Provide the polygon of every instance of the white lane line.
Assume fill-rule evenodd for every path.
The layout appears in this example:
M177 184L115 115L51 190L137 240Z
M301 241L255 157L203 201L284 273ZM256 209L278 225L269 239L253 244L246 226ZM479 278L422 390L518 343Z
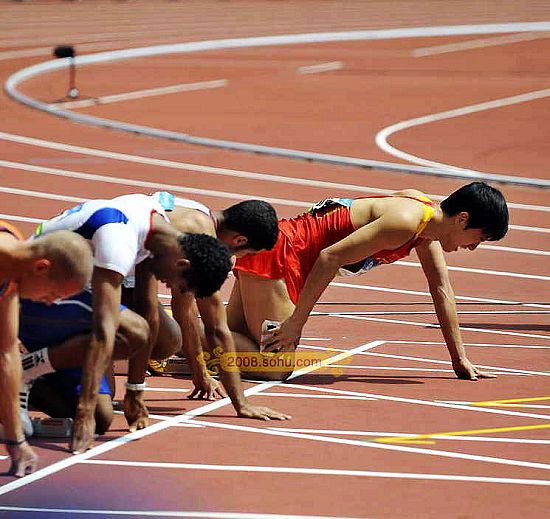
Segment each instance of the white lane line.
M145 391L158 392L169 392L186 393L191 391L191 389L183 388L164 388L160 387L158 388L154 387L150 387L146 386Z
M495 404L495 406L505 408L517 408L538 409L549 410L550 412L550 406L546 405L528 404L523 404L501 403L497 403L499 404ZM463 404L467 405L471 403L466 402ZM457 402L449 401L452 403L459 403L461 402ZM550 416L549 414L549 418L550 420Z
M507 252L528 254L550 256L550 251L544 251L536 249L527 249L511 247L503 246L485 245L481 245L477 247L480 249L493 250L501 252Z
M187 193L236 200L242 200L242 198L251 198L251 195L204 189L185 187L178 185L135 180L131 179L79 172L46 167L23 164L0 160L0 167L36 172L42 174L87 180L99 181L113 184L129 186L134 186L157 190L167 190L173 192ZM299 201L278 199L270 198L262 196L257 197L272 203L281 205L310 207L310 203L303 203ZM4 188L6 192L12 188ZM33 196L31 192L25 196Z
M194 418L225 406L232 402L227 397L202 406L195 409L149 426L144 429L128 434L94 447L82 454L75 455L43 468L25 477L6 484L0 487L0 495L3 495L86 460L98 455L108 452L137 439L148 436L174 425L191 420ZM326 359L315 365L296 370L288 379L292 379L314 371L328 364L342 360L355 354L372 349L384 343L384 341L377 340L359 346ZM281 382L263 382L245 390L244 393L247 397L261 392L275 386L281 385Z
M375 286L367 285L362 285L350 283L335 282L331 282L331 286L381 292L405 294L431 297L429 292L416 291L403 289L398 289ZM522 304L522 306L538 308L550 308L550 305L546 304L530 303L523 303L520 301L516 301L497 299L482 298L470 296L463 296L455 295L456 300L460 300L484 303L495 303L518 304Z
M480 269L452 266L448 266L449 271L463 272L487 275L519 278L526 279L532 279L544 281L550 281L550 277L548 276L510 272L485 269ZM410 267L421 268L421 264L416 262L406 261L399 260L393 263L398 265Z
M151 414L151 413L147 416L151 419L163 421L168 420L174 417L174 415L165 415ZM197 424L193 424L190 420L185 422L180 423L173 425L176 426L186 428L202 428L203 426ZM125 412L121 411L114 410L113 413L119 415L123 416Z
M384 128L376 134L375 139L376 144L385 152L406 161L426 166L449 169L449 170L462 173L466 172L472 174L471 170L425 159L400 150L396 148L388 143L388 138L395 133L413 127L433 122L466 115L483 111L541 99L550 96L550 88L536 91L495 100L428 115L399 122Z
M0 186L0 193L13 194L13 195L36 198L39 198L51 200L67 201L76 203L80 203L84 201L89 200L87 198L77 197L37 191L28 190L24 189L12 188Z
M531 232L550 233L550 229L548 228L536 227L532 227L517 225L509 225L509 229L517 230L522 231Z
M85 515L116 516L153 517L175 517L209 519L360 519L362 518L327 516L274 514L236 512L190 511L149 511L140 509L138 510L109 510L101 509L97 510L85 509L46 508L11 506L0 506L0 511L17 512L31 512L34 514L42 513L49 514L69 514L70 516ZM517 480L520 484L538 485L538 483L530 483L537 480ZM515 483L515 480L511 480L507 483Z
M511 374L520 374L542 376L550 376L550 372L542 371L534 371L515 368L510 368L482 365L476 364L477 367L488 370L507 372ZM411 356L376 353L364 352L365 355L377 356L387 358L394 358L402 360L407 360L450 365L452 363L448 361L441 361L433 359L415 357Z
M0 218L7 220L14 221L16 221L28 223L40 223L44 221L44 219L40 219L28 217L13 215L4 214L0 214Z
M415 437L419 435L412 433L381 432L369 431L345 430L321 429L308 429L292 428L270 427L271 430L285 431L303 433L336 435L351 436L365 436L380 437L384 436L407 437ZM480 436L431 436L431 438L441 440L455 440L479 442L509 443L530 444L550 445L550 440L545 440L521 438L515 438Z
M539 33L524 33L507 35L488 38L483 38L441 45L417 48L412 51L412 57L422 57L446 53L497 46L511 44L519 42L529 41L546 38L550 37L550 32L543 32Z
M151 182L117 178L112 182L113 177L47 167L30 164L9 162L0 160L0 167L30 171L49 175L98 181L118 184L133 185L152 188ZM0 192L8 194L65 201L83 202L88 198L83 198L23 189L0 186ZM529 254L550 255L550 252L537 250L488 245L480 245L480 247L501 252L515 252ZM205 194L212 197L216 191L187 188L170 184L153 184L172 191L180 190L182 192L190 191L196 194ZM299 207L310 207L312 202L275 198L262 198L275 204ZM244 198L252 196L241 193L232 193L220 192L220 197L229 198L237 197ZM523 230L529 230L533 232L550 232L550 230L536 227L524 227Z
M285 432L255 427L203 421L204 420L196 420L196 422L209 427L230 430L235 430L260 434L271 436L279 436L323 442L345 445L350 445L360 447L428 455L433 456L506 465L550 470L550 464L487 456L473 455L465 453L426 448L422 448L399 445L394 445L358 440L330 437L310 434ZM471 409L467 407L463 409Z
M526 349L550 349L550 346L546 346L517 344L506 344L484 343L464 343L464 347L482 347L503 348ZM386 343L406 344L423 345L438 345L445 346L445 342L427 341L398 340L391 340Z
M96 156L134 163L144 164L183 170L196 171L216 175L229 176L296 185L304 185L319 188L345 190L355 192L375 194L392 194L394 190L383 189L364 186L298 178L223 168L212 167L135 155L126 154L98 149L72 145L17 135L4 132L0 132L0 139L23 144L92 156ZM545 206L522 204L508 203L508 208L546 212L550 212L550 206ZM21 166L28 166L21 163L2 161L1 165L18 169L26 169ZM289 205L295 205L303 207L310 207L312 202L297 202ZM429 197L435 200L441 200L446 197L441 195L428 194ZM54 170L60 172L64 170Z
M335 399L364 400L375 400L374 398L358 396L332 395L314 395L301 393L275 392L266 392L262 392L262 396L286 397L303 398ZM327 367L342 367L340 366L330 365Z
M395 359L406 360L436 364L451 365L451 361L444 361L427 358L401 355L377 353L371 352L358 353L359 356L364 355L376 356ZM500 372L512 375L525 375L550 376L550 372L540 371L531 371L519 369L481 365L476 364L477 367L485 369L495 373ZM324 347L300 344L299 346L306 349L312 349L332 352L333 351L347 351L337 348L328 348ZM389 343L396 341L387 341Z
M245 465L225 465L155 462L139 462L108 460L88 460L84 463L96 465L123 466L145 468L159 468L216 471L261 473L280 474L295 474L364 477L376 477L402 479L438 480L451 481L460 481L494 483L535 485L550 486L550 480L541 480L510 478L501 478L470 476L462 476L442 474L428 474L397 472L387 472L314 468L298 467L255 466Z
M158 189L164 188L173 191L188 192L210 196L218 196L226 198L245 198L250 195L239 193L232 193L192 188L186 188L170 184L165 184L92 174L25 164L23 169L29 170L56 176L66 176L72 178L79 178L123 185L133 185ZM79 203L88 200L87 198L62 195L24 189L5 187L0 186L0 192L13 195ZM479 273L486 273L494 275L508 275L512 277L526 277L533 278L534 275L511 273L488 270L470 269L448 266L449 270L458 270ZM301 205L310 207L310 203L276 198L263 199L282 205ZM550 252L527 249L514 248L512 252L519 252L530 254L550 255ZM511 248L492 246L483 247L498 251L509 252ZM420 267L420 263L397 261L396 264ZM5 161L0 160L0 166L11 168L12 164L5 165ZM535 275L534 279L539 279Z
M327 72L332 71L339 70L343 68L343 62L339 61L335 61L331 62L327 62L313 65L306 66L302 66L297 69L297 74L311 74Z
M387 323L421 327L426 328L441 329L439 324L426 323L385 318L369 317L346 315L339 315L335 314L328 316L333 318L363 320L367 321ZM495 330L471 327L469 326L460 326L461 331L509 336L534 338L549 339L550 336L527 333L512 332L500 330Z
M327 367L331 367L347 369L369 370L396 371L430 372L455 373L452 369L421 368L404 367L384 366L361 365L337 364L339 365L332 365ZM527 376L526 374L522 374L506 372L493 372L493 374L498 375L520 375ZM528 407L523 405L522 405L522 407ZM264 395L267 393L263 393Z
M549 416L541 414L529 413L481 407L467 406L434 401L390 396L363 392L325 388L300 384L288 383L284 383L289 387L306 391L345 395L356 396L365 396L374 398L378 400L385 400L394 402L444 408L463 411L469 411L486 412L489 414L501 414L501 415L548 420Z
M228 81L224 79L220 80L205 81L161 87L110 95L89 99L59 103L49 105L50 108L62 108L67 109L82 108L113 103L117 102L144 98L168 94L219 88L227 86Z

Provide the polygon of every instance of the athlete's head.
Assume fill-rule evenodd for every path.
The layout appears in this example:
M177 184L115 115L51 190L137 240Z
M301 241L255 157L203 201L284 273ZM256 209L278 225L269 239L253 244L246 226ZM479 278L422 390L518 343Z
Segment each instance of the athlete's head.
M440 206L444 214L454 222L456 231L453 244L441 244L447 252L461 248L475 249L481 241L494 241L502 239L507 234L509 215L505 199L500 191L482 182L474 182L460 188L441 202Z
M234 205L222 211L223 221L219 233L219 238L227 244L233 253L238 256L259 251L272 249L278 238L278 225L276 212L269 203L259 200L247 200Z
M186 268L181 272L184 283L183 290L192 292L199 298L208 297L218 290L226 279L232 266L230 251L224 243L206 234L193 234L187 233L179 236L178 241L181 251L186 260Z
M90 245L81 235L68 231L56 231L36 238L28 242L31 259L29 263L29 268L22 276L19 282L19 293L21 297L36 300L41 300L49 303L59 299L65 298L81 291L90 281L93 268L93 259Z

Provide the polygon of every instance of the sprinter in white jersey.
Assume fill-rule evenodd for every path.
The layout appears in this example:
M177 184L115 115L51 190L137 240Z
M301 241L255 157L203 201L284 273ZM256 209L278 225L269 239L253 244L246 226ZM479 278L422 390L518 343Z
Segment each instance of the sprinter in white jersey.
M162 360L183 349L191 368L195 388L190 397L213 399L217 396L225 396L217 381L210 376L202 359L201 328L197 318L199 314L204 326L205 344L211 355L215 348L221 348L224 353L235 352L232 336L227 325L225 309L219 291L202 298L172 289L172 308L174 319L168 316L159 303L159 331L152 355L153 359ZM159 192L152 195L164 208L172 224L178 231L186 233L203 233L217 238L226 244L232 253L238 256L272 248L276 241L278 233L276 212L270 204L259 200L247 200L221 211L212 211L199 202L175 197L169 193ZM290 417L266 407L251 406L244 395L238 371L227 372L220 368L219 375L222 383L230 397L238 416L259 419L285 419ZM123 301L131 307L132 303L131 290L124 290Z
M70 209L38 227L37 234L45 234L58 229L72 230L90 241L94 251L94 267L91 290L72 300L49 306L27 301L22 305L20 339L30 353L23 358L24 381L29 383L38 376L59 369L82 367L81 391L76 408L71 450L79 454L92 446L95 427L94 414L101 377L114 354L114 358L130 358L124 405L125 414L131 431L148 425L148 413L143 401L145 367L158 332L157 279L174 289L206 298L219 289L231 268L230 254L226 246L206 234L179 233L169 222L163 208L155 197L137 194L123 196L110 200L93 200ZM133 311L121 307L121 287L123 279L133 271L135 275Z

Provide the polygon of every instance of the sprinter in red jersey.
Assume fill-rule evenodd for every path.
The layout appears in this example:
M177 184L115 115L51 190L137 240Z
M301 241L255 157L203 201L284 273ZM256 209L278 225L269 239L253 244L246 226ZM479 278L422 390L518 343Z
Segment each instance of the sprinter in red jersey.
M237 279L227 308L229 325L235 337L237 350L247 352L259 351L262 322L267 319L282 322L265 351L294 351L299 341L303 327L316 302L336 275L358 275L382 264L394 262L408 255L415 249L426 277L455 373L459 378L473 380L491 375L478 371L468 360L462 343L455 301L443 252L452 252L461 248L473 250L484 240L500 240L506 234L508 226L508 210L503 196L499 191L480 181L461 187L438 205L418 190L405 190L389 195L353 199L339 198L327 199L315 205L307 212L289 220L279 221L279 240L272 250L238 259L234 269ZM284 380L292 371L252 373L256 378Z

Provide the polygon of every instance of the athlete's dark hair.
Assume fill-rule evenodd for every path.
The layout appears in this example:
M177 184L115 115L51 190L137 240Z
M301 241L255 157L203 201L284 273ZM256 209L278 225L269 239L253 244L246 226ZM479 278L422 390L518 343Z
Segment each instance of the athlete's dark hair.
M508 210L504 197L500 191L482 182L474 182L462 187L453 193L447 198L441 202L440 207L447 216L453 216L461 212L467 212L469 216L467 228L481 229L486 236L487 240L494 241L502 239L507 234L509 217Z
M186 233L178 237L178 241L180 248L185 256L190 262L190 269L183 274L183 276L187 284L188 289L200 298L208 297L218 290L226 279L232 266L230 251L227 246L218 240L206 234L198 234Z
M248 239L247 247L251 248L257 251L263 249L268 250L272 249L277 240L278 234L278 225L276 212L270 204L264 201L258 200L247 200L234 205L222 211L224 221L223 225L227 229L238 232Z

